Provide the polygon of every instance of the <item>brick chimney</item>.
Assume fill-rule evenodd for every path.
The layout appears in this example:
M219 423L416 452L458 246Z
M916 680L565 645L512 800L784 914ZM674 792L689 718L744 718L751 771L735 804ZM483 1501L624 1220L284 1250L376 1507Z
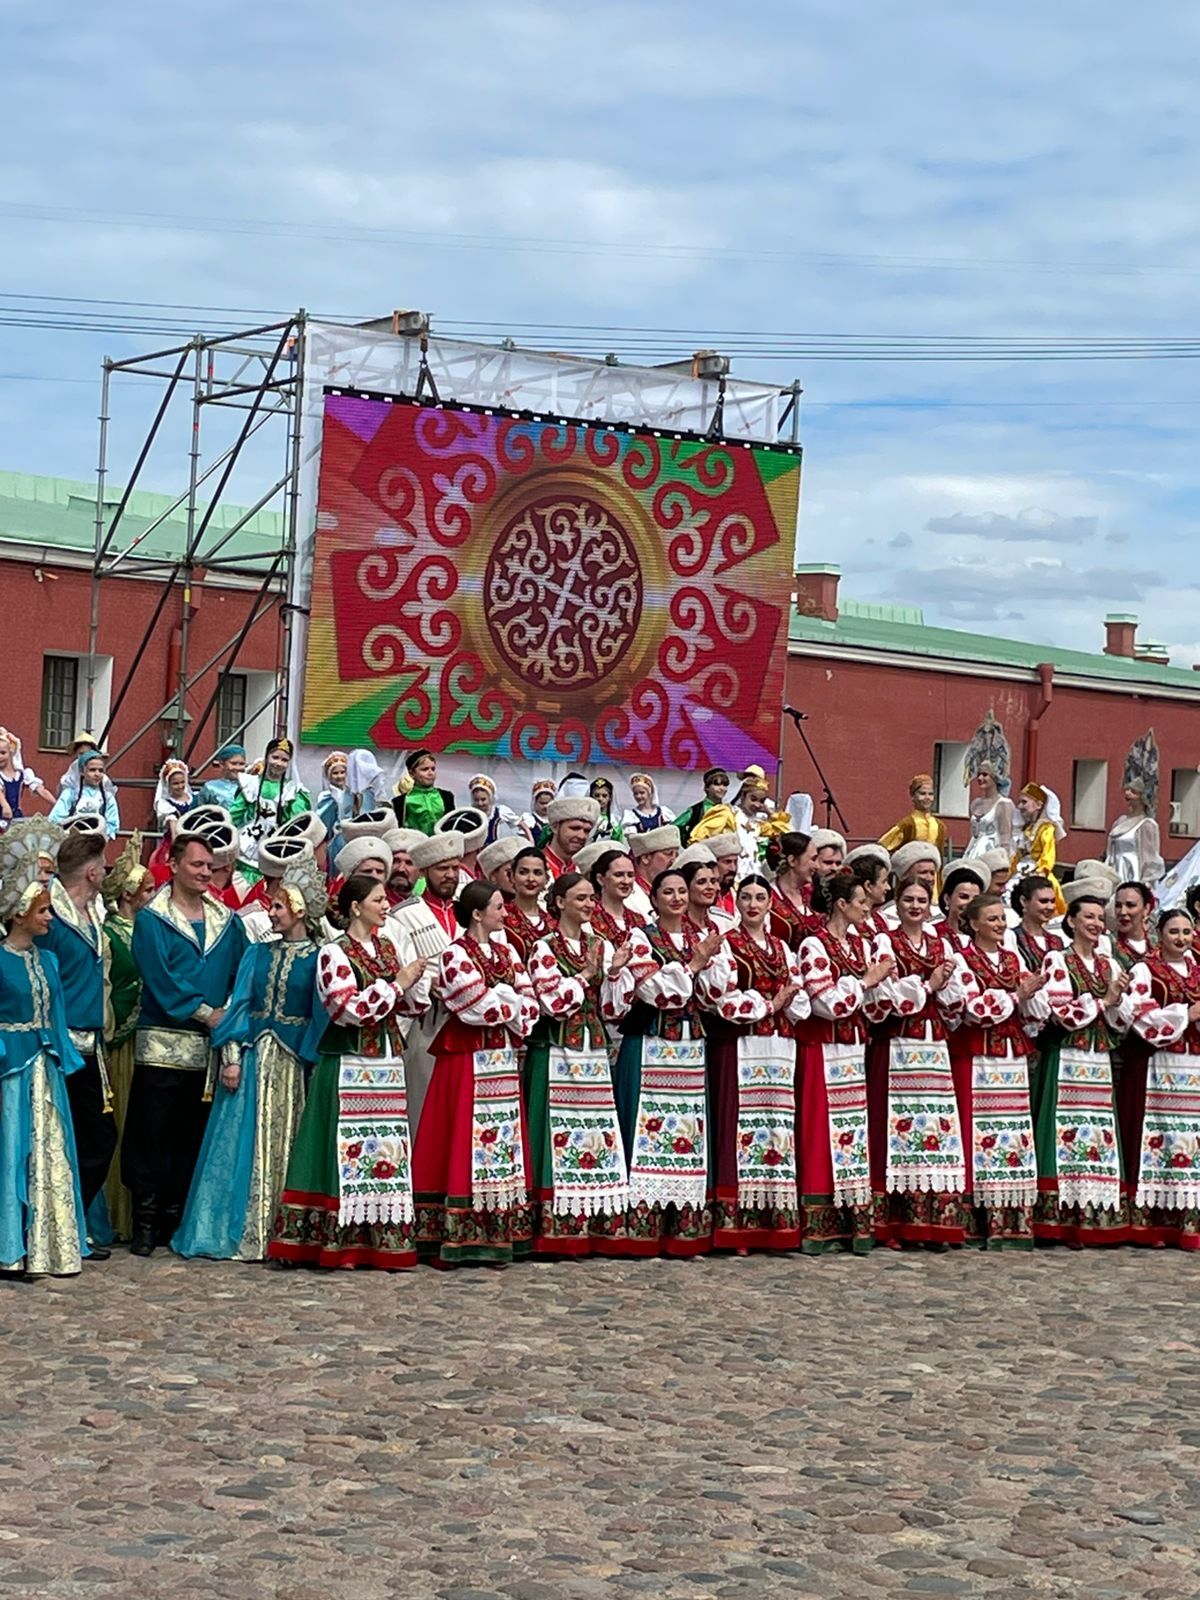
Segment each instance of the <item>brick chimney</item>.
M807 564L798 567L795 572L796 596L796 610L799 615L836 622L838 618L838 590L840 578L840 569L837 565Z
M1103 652L1113 657L1134 658L1136 650L1137 617L1130 614L1114 614L1107 615L1105 619L1106 641Z

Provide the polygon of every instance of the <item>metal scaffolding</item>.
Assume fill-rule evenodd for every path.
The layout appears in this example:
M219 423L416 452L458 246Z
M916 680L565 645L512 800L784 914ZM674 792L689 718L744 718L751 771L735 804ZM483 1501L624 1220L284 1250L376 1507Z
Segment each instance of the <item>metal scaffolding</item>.
M297 546L298 487L306 315L302 309L285 321L215 337L198 335L185 344L103 364L94 548L86 684L86 726L91 729L95 711L99 632L107 580L115 575L158 579L161 589L152 615L114 693L104 727L95 731L101 743L107 738L173 595L181 594L179 656L173 697L109 756L114 763L158 723L172 729L173 747L190 763L224 685L253 629L274 614L279 626L278 685L273 697L246 717L247 724L274 703L276 728L287 724L287 673L294 609L289 605ZM190 659L193 584L198 572L235 579L245 587L258 586L242 626L215 654L195 668ZM105 501L114 403L125 398L123 379L144 387L148 379L164 387L115 507ZM174 443L176 461L186 456L187 487L126 545L118 538L131 496L156 448L168 452ZM265 548L234 552L227 547L254 517L275 506L283 511L282 538ZM269 483L229 527L217 515L233 502L228 490L239 466L247 468L255 484ZM182 510L185 527L181 547L165 555L140 556L138 546ZM188 741L187 696L214 671L213 685Z

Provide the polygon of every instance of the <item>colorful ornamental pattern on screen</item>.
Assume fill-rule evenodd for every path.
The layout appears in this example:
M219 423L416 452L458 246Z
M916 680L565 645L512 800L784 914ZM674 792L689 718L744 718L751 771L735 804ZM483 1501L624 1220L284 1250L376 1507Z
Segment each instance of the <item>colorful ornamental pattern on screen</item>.
M330 392L325 407L302 738L312 743L399 749L413 746L521 759L702 769L711 765L776 767L800 467L797 450L716 442Z

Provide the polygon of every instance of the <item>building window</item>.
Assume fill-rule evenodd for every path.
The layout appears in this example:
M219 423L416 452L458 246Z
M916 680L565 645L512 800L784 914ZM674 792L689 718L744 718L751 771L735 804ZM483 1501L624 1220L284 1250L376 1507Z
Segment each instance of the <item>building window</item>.
M1200 772L1193 768L1172 770L1170 821L1170 831L1172 835L1200 836Z
M242 673L231 673L221 683L217 699L216 712L216 741L218 748L236 739L241 739L247 716L247 676Z
M1104 831L1107 826L1107 805L1108 765L1105 760L1075 760L1073 767L1072 826L1083 830Z
M950 741L935 742L933 772L936 800L936 811L941 817L964 818L969 815L970 790L964 779L964 766L968 744Z
M76 730L80 659L74 656L45 655L43 659L43 673L39 745L42 749L63 750L68 749Z

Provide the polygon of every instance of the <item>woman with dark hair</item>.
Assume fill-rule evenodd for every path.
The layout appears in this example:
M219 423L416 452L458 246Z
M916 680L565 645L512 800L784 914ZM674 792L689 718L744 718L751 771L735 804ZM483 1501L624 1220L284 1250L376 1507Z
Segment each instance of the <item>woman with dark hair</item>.
M864 1254L873 1244L865 1057L867 1035L863 1007L866 991L877 987L894 969L891 958L875 961L860 931L869 913L865 890L853 872L839 871L815 884L813 906L823 917L819 930L804 937L799 950L800 969L816 1023L814 1037L800 1045L798 1068L801 1088L799 1173L803 1223L802 1249L809 1254L845 1249Z
M435 989L449 1017L431 1044L435 1065L418 1130L413 1166L418 1219L417 1236L420 1253L441 1267L473 1262L502 1265L529 1253L532 1243L525 1113L520 1092L517 1051L538 1018L538 1005L528 976L504 935L504 896L494 883L477 880L462 890L454 906L462 934L441 956Z
M1145 962L1153 951L1154 943L1151 933L1150 923L1154 902L1153 894L1146 884L1138 881L1127 881L1119 884L1113 897L1112 910L1116 933L1113 943L1113 953L1122 968L1127 971L1140 962Z
M1184 900L1184 908L1192 919L1194 926L1200 918L1200 881L1191 885L1186 892Z
M681 871L670 867L656 875L650 888L654 920L634 934L631 943L633 1002L621 1026L623 1040L614 1074L616 1102L629 1169L628 1231L633 1254L689 1256L710 1250L712 1225L709 1204L708 1129L709 1119L705 1069L705 1038L695 990L721 947L716 932L697 937L686 925L688 887Z
M961 950L970 942L970 936L962 924L962 914L973 899L988 891L990 883L990 872L976 862L961 862L944 874L938 902L945 919L941 930L954 950Z
M540 848L528 847L519 851L512 864L514 898L506 903L504 929L505 935L520 963L526 962L535 943L550 930L550 922L543 907L543 900L549 875L544 854Z
M528 969L541 1012L530 1038L522 1074L529 1128L529 1166L535 1215L535 1254L630 1254L626 1230L628 1199L627 1167L614 1098L605 1018L614 1022L626 1013L633 989L628 941L615 948L594 930L595 891L586 877L566 872L549 887L548 902L555 928L533 947Z
M709 861L690 860L678 869L682 874L688 889L688 905L685 917L689 932L694 936L701 936L713 931L720 934L724 931L710 915L719 893L719 879L715 864Z
M1135 967L1130 977L1136 1013L1134 1027L1152 1054L1139 1065L1127 1055L1122 1068L1118 1104L1127 1203L1130 1210L1132 1242L1159 1247L1170 1244L1189 1251L1200 1250L1200 963L1195 956L1195 926L1186 911L1166 911L1158 920L1158 943L1143 966ZM1149 1003L1139 1004L1140 992L1149 986Z
M1129 1242L1129 1226L1121 1189L1121 1170L1112 1067L1112 1054L1132 1021L1134 1010L1130 979L1115 960L1100 954L1099 944L1105 928L1107 885L1083 878L1066 886L1067 909L1062 926L1070 942L1064 951L1048 954L1044 965L1045 993L1058 1038L1049 1040L1043 1050L1035 1087L1034 1113L1039 1195L1034 1221L1034 1237L1079 1246Z
M866 1010L875 1030L867 1053L871 1180L875 1203L875 1239L897 1249L901 1244L960 1245L966 1238L966 1170L962 1132L947 1042L949 1028L957 1023L962 1001L954 949L943 927L935 931L929 926L930 894L926 885L914 879L902 888L897 898L898 926L875 940L875 958L892 957L893 972L867 995Z
M1033 1215L1037 1192L1037 1172L1030 1099L1030 1062L1036 1053L1023 1025L1022 1010L1046 985L1041 973L1024 971L1017 955L1005 946L1007 921L1002 897L988 893L971 900L962 916L971 937L970 942L957 956L958 980L963 992L963 1017L950 1039L950 1052L966 1161L967 1191L973 1210L967 1239L988 1249L1033 1248Z
M437 759L431 751L421 748L410 752L405 759L404 772L395 787L395 796L392 803L398 827L413 830L432 836L439 821L457 806L452 791L437 788Z
M1016 880L1011 889L1011 904L1020 920L1005 942L1017 954L1025 971L1040 974L1046 957L1051 951L1064 949L1066 941L1057 933L1049 930L1048 925L1056 915L1057 892L1054 883L1048 878L1032 874Z
M623 842L625 835L619 810L614 810L615 798L614 786L610 780L604 777L598 777L591 782L588 789L589 796L596 801L600 809L599 817L592 830L591 840L609 839L617 843Z
M866 843L847 853L842 865L845 870L852 870L863 886L867 898L868 914L861 931L867 936L873 938L889 933L889 925L883 914L883 908L891 898L892 886L890 859L880 844Z
M811 1008L795 955L768 929L772 888L764 876L753 874L740 883L736 901L740 922L727 936L722 952L724 977L719 991L707 990L702 998L709 1013L711 1144L713 1155L713 1246L719 1249L795 1249L800 1242L795 1135L796 1023L808 1017Z
M392 1270L416 1266L411 1156L403 1046L398 1016L421 1014L429 1005L430 985L423 959L402 965L394 944L383 931L390 908L384 884L371 875L353 874L341 885L337 904L347 929L337 940L323 945L316 960L316 995L328 1018L297 1129L267 1253L269 1259L327 1267L374 1267ZM288 982L289 951L273 945L262 948L280 957L279 978ZM300 1035L291 1036L298 1056L310 1054ZM278 1004L275 990L267 1003Z
M776 877L773 885L769 928L774 936L782 939L793 952L798 952L805 933L815 926L812 908L812 893L816 854L809 835L801 832L785 833L768 845L768 857L773 860Z
M619 848L603 853L591 868L590 879L596 896L591 919L591 930L616 948L628 942L634 931L645 926L645 918L627 905L636 883L636 870L632 857Z

